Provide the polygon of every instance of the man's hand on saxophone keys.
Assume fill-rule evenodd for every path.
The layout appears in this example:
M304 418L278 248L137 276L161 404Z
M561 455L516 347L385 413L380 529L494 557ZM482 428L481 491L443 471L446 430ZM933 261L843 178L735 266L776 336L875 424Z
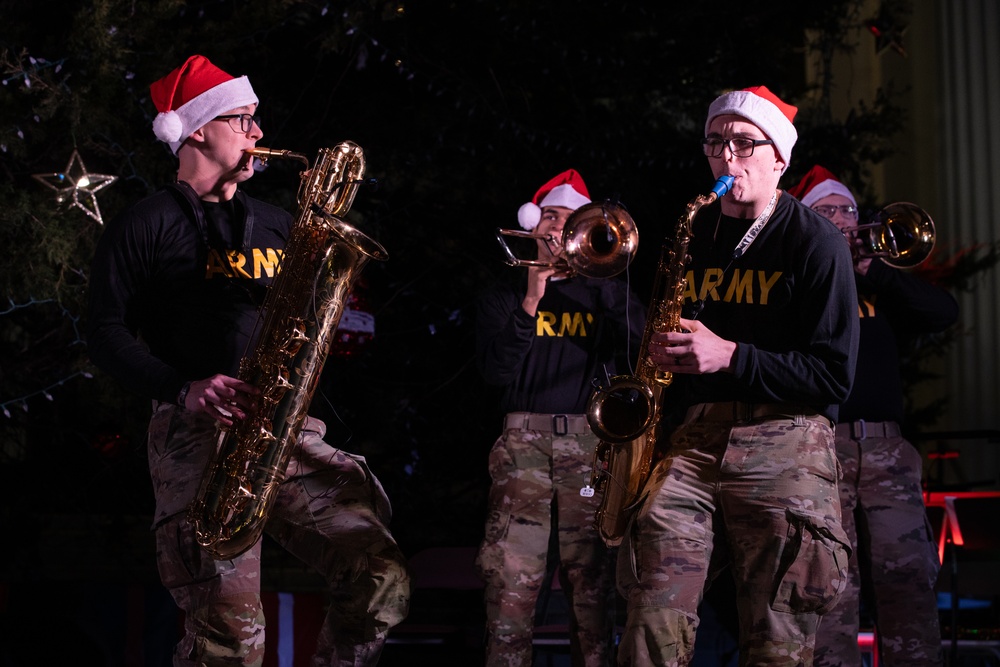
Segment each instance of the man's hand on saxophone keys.
M234 420L244 420L255 406L254 397L260 394L260 389L230 376L218 374L199 381L192 381L183 399L183 407L191 411L205 414L226 426L231 426Z
M699 321L680 318L681 332L652 333L649 356L659 370L674 373L703 374L717 372L732 372L737 345L718 336Z

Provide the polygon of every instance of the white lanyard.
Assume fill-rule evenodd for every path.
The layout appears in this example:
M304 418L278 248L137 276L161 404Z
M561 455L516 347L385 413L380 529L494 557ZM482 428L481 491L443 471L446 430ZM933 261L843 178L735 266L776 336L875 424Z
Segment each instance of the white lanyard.
M744 235L741 240L734 249L730 264L731 266L732 261L741 257L753 242L768 220L775 207L777 196L777 189L773 194L768 204Z

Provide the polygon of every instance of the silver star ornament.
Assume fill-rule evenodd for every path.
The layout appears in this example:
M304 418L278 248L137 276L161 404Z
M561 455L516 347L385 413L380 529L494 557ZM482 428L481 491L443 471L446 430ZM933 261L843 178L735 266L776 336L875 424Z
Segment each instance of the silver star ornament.
M35 179L56 192L56 203L61 204L68 203L70 207L78 208L102 225L103 220L96 198L96 193L113 183L117 180L117 176L112 175L92 173L88 172L77 150L74 149L65 171L46 174L33 174Z

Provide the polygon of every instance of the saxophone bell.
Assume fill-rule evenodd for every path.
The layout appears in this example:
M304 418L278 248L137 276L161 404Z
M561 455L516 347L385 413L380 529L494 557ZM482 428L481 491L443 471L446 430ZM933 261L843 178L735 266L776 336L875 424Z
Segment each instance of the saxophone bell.
M653 391L648 384L633 376L627 375L613 376L607 387L601 386L596 380L593 384L594 389L587 407L587 418L593 432L604 442L618 444L630 441L646 430L655 413L655 404Z

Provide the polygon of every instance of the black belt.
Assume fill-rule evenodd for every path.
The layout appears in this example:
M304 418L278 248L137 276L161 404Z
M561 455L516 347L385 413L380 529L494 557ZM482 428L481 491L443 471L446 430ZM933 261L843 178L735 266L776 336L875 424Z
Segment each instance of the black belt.
M898 424L892 421L880 422L868 422L864 420L858 420L852 422L836 424L836 435L839 437L845 437L857 440L863 440L867 438L884 438L901 437L901 431Z
M823 415L818 414L814 408L790 404L772 403L765 403L761 404L737 401L717 402L696 404L689 408L685 421L711 421L741 423L770 418L787 418L802 417L808 420L818 421L832 427L831 421Z
M557 435L590 433L591 431L586 415L577 414L549 414L522 412L513 412L506 415L505 420L505 429L532 430L550 432Z

